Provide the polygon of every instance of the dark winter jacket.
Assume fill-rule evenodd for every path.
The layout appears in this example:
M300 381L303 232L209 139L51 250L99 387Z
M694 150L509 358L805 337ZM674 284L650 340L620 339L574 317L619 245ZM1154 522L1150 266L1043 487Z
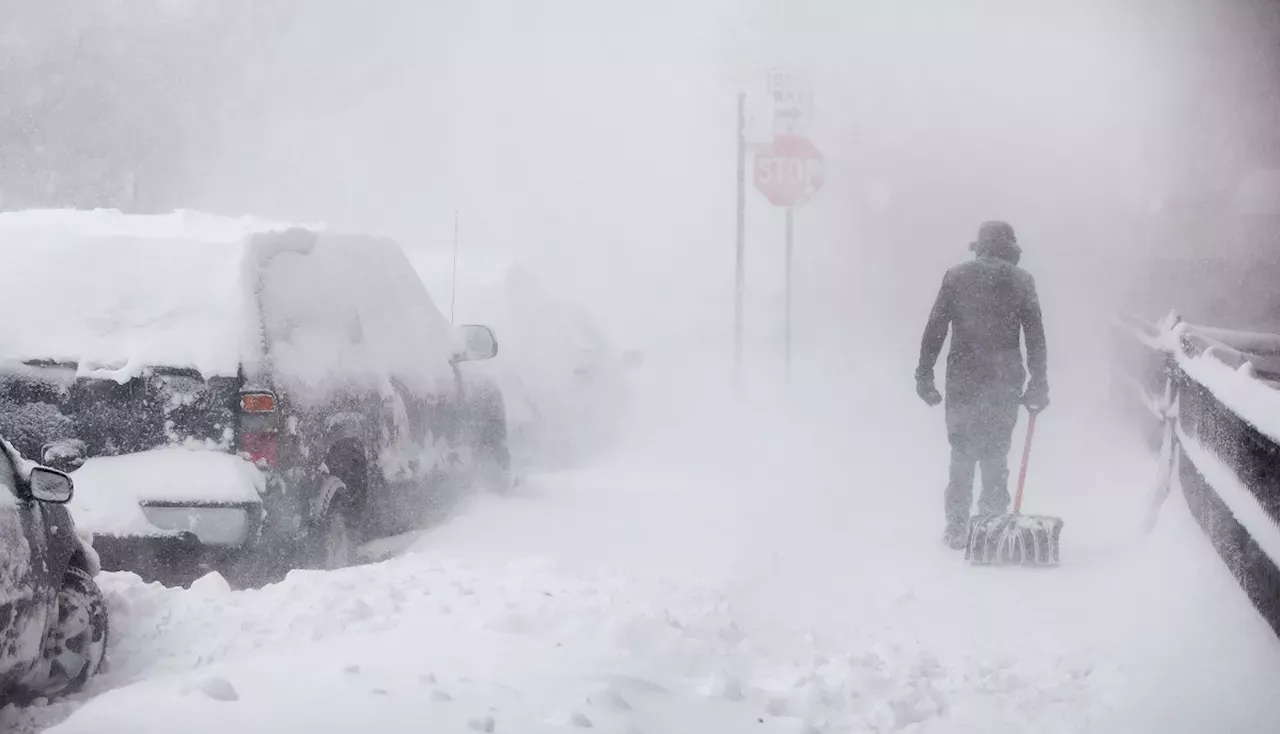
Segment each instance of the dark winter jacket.
M934 367L950 328L952 340L946 369L948 401L965 394L976 395L988 394L991 388L1020 392L1028 374L1022 359L1020 332L1025 333L1027 364L1031 378L1027 391L1047 394L1046 347L1040 307L1034 280L1028 272L991 252L984 252L978 257L952 268L946 273L923 335L916 379L933 385Z

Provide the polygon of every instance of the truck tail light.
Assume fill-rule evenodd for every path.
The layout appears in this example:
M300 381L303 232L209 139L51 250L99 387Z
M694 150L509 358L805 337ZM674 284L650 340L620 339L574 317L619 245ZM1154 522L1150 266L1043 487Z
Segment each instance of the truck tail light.
M260 462L269 467L275 466L278 457L277 438L276 433L246 433L241 436L241 450L248 454L250 461L256 464Z
M248 413L269 413L276 411L276 399L274 394L267 392L242 393L240 399L241 411Z

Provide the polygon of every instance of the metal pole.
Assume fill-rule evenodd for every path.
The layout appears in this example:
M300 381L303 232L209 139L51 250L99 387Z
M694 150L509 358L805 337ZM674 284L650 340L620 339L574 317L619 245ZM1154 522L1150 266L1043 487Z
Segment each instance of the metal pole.
M452 326L455 320L457 262L458 249L459 213L455 208L454 236L452 262L451 289L450 320Z
M743 361L743 331L744 309L745 267L744 263L745 249L745 195L746 173L746 125L745 114L746 94L740 91L737 102L737 192L735 302L735 383L741 388Z
M794 207L786 206L785 223L785 313L784 319L785 327L785 365L787 374L790 375L792 359L792 272L793 250L793 219Z

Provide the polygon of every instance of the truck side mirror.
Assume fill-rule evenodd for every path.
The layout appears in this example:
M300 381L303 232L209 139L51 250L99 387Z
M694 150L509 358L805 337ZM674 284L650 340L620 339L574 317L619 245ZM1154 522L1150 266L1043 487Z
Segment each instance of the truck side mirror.
M29 481L29 486L32 499L42 502L61 504L71 501L73 492L73 482L67 474L53 469L38 466L32 468Z
M495 336L489 327L481 325L464 325L459 328L462 344L461 349L454 354L453 362L477 361L490 359L496 356L498 352L498 344Z

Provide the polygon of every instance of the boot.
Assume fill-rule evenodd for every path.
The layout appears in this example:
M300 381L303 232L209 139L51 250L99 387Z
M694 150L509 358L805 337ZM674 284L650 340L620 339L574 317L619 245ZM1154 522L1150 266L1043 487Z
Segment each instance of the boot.
M962 550L966 548L968 543L968 525L964 522L959 522L949 521L944 531L943 542L950 548L954 550Z

